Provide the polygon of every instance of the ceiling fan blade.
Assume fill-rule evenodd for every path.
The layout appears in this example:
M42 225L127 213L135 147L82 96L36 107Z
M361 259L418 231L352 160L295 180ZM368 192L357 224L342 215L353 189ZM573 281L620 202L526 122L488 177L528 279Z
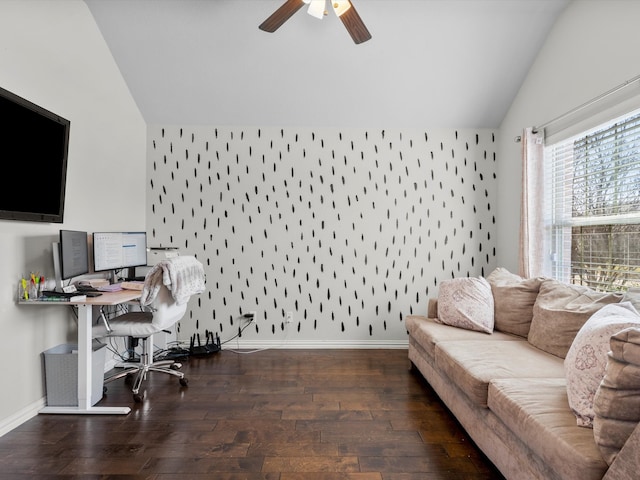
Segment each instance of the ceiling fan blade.
M306 3L302 0L286 0L284 4L280 7L259 26L261 30L272 33L276 31L281 26Z
M347 8L344 12L338 15L342 22L355 43L358 44L362 43L372 38L370 33L360 17L352 3L348 2L351 8ZM334 2L337 4L340 2Z

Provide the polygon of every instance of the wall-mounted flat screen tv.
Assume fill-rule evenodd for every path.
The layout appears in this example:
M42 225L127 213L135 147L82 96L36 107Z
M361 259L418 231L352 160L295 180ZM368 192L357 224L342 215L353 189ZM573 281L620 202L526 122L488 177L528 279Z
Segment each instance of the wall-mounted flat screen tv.
M2 168L0 175L0 219L25 221L63 223L70 121L0 87L0 164Z

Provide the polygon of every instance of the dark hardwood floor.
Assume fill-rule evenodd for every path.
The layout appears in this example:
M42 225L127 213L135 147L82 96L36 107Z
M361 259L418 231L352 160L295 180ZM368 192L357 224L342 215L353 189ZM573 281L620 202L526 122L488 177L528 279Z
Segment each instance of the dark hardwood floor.
M130 405L133 411L127 416L104 415L84 416L40 414L0 438L0 479L70 479L74 478L175 480L179 479L252 480L370 480L503 479L480 452L419 374L410 371L406 350L267 350L243 355L225 350L207 358L189 358L182 367L189 379L189 387L181 388L176 378L151 372L145 387L145 402L136 405L122 379L108 385L108 394L98 405Z

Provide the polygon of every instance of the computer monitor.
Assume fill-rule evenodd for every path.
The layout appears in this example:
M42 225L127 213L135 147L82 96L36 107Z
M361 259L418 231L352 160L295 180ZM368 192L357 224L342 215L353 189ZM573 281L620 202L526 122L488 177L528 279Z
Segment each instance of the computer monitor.
M60 230L59 235L59 242L53 242L53 249L54 271L56 279L56 289L62 290L62 281L85 274L90 272L89 264L88 245L88 235L87 231Z
M93 249L94 271L98 272L103 271L112 271L115 279L115 272L122 269L143 266L147 264L146 232L93 232Z

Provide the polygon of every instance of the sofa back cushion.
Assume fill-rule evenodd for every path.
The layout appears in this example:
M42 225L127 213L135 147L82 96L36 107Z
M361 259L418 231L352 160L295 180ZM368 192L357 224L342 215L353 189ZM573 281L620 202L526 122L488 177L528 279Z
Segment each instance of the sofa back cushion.
M494 321L494 306L491 288L487 280L483 277L473 278L461 277L440 282L439 287L437 307L438 321L450 326L489 333L493 333Z
M596 392L594 400L594 410L595 414L593 422L594 438L605 460L608 464L612 463L640 421L640 328L627 328L611 337L609 357L604 377Z
M592 427L594 415L594 396L604 376L607 363L607 353L610 347L610 340L612 336L629 327L640 327L640 315L629 301L623 303L606 305L594 314L583 326L579 331L569 350L564 362L567 385L567 392L569 405L576 417L578 426Z
M536 278L526 279L510 272L506 268L498 267L486 278L490 284L494 299L494 326L496 330L527 338L533 316L533 307L539 292L539 288L543 278Z
M640 313L640 288L636 287L630 289L625 292L624 296L623 301L627 301L631 302L636 310Z
M541 282L538 295L533 308L533 317L528 337L529 343L542 350L562 358L565 358L571 345L579 330L592 315L606 304L618 303L623 299L623 294L606 293L598 292L584 286L568 284L552 279L545 279Z

